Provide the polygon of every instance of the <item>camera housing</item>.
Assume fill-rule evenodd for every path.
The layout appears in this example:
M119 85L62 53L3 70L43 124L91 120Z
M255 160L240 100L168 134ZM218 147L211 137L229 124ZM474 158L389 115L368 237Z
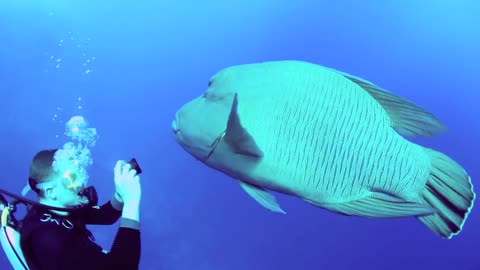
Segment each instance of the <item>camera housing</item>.
M131 158L131 160L126 163L130 164L131 168L136 170L137 174L141 174L142 172L142 171L138 163L135 158Z

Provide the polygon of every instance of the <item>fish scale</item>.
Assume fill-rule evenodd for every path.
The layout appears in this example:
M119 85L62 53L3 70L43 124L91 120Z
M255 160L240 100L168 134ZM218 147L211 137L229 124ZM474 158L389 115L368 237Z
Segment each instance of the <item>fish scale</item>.
M347 159L334 157L353 155L350 146L342 144L342 141L346 143L350 142L345 137L350 129L347 125L353 126L349 113L336 108L339 106L349 108L347 104L352 97L337 94L329 89L312 89L317 83L309 83L310 87L292 90L287 88L282 92L278 93L281 98L275 107L283 107L287 104L287 121L282 122L289 130L273 135L277 138L285 137L286 143L275 151L279 156L274 160L280 160L285 172L282 179L276 179L288 189L298 188L300 183L302 189L311 192L313 187L317 187L316 191L329 197L338 196L350 189L349 194L358 194L361 187L352 185L346 181L340 181L340 179L354 179L347 173L352 171L342 163ZM312 142L306 134L312 134L316 133L314 129L304 130L308 127L322 125L324 130L332 130L324 141L335 142L339 143L321 144L329 147L319 153ZM318 163L317 158L325 161L323 172L313 165ZM314 124L302 128L297 126L305 122L305 118L311 119ZM317 112L315 108L326 108L329 113L323 115ZM317 95L311 95L307 102L302 102L307 93L317 93ZM302 82L293 80L289 85L302 85ZM337 91L341 92L347 85L341 85ZM245 117L245 124L248 128L248 118ZM299 148L311 150L309 151L299 151ZM349 107L358 110L358 105ZM333 120L338 120L339 124L335 125ZM266 149L274 149L265 145ZM293 99L296 103L288 101ZM312 160L307 159L312 155ZM325 102L325 105L318 102ZM359 133L364 131L360 129ZM333 129L329 129L331 125ZM291 168L290 170L284 168Z

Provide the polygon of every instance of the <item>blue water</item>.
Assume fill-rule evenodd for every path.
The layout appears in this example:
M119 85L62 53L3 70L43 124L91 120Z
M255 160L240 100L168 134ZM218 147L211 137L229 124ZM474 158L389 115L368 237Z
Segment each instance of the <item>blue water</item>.
M61 147L68 139L63 135L65 122L73 115L82 114L97 131L100 139L92 150L94 162L90 169L90 183L96 185L102 203L114 195L113 168L117 160L136 157L144 171L141 177L143 191L141 215L142 246L141 269L203 270L310 269L445 269L468 270L480 269L480 224L478 208L474 208L461 234L450 240L440 239L414 218L379 220L341 216L307 204L296 198L275 194L287 215L275 214L263 208L248 196L234 180L201 164L179 147L173 139L170 124L177 109L187 101L201 94L207 87L208 78L220 69L232 65L264 61L289 59L304 60L338 69L367 79L431 111L449 128L448 132L430 139L414 140L446 153L465 167L476 187L480 186L479 151L480 27L480 4L474 0L338 1L310 0L179 1L29 1L5 0L0 2L0 133L0 187L19 193L27 181L29 161L39 149ZM118 227L114 226L91 226L98 243L108 250ZM5 255L0 251L0 269L10 269Z

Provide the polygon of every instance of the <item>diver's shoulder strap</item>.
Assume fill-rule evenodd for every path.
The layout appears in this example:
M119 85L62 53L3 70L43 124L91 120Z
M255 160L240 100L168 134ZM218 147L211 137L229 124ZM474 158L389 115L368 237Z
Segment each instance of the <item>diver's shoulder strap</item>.
M4 205L2 212L2 221L0 225L0 241L3 249L14 270L29 270L29 268L21 247L21 236L19 232L16 228L11 226L12 224L8 223L7 221L10 210L9 207Z

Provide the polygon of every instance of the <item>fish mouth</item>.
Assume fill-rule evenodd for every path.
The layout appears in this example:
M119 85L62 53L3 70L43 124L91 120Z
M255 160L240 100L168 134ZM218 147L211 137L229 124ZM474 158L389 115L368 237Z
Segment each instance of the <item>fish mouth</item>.
M201 156L197 153L200 153L202 149L194 147L185 141L186 138L183 137L179 127L178 114L175 114L175 118L172 120L171 125L171 129L173 133L174 138L181 147L188 152L201 161L205 161L208 158L206 154L202 156Z
M207 149L203 148L194 147L185 142L180 129L178 118L178 113L176 113L174 118L171 123L171 129L177 142L186 150L194 155L198 159L204 162L208 160L213 153L216 148L218 144L223 138L225 135L226 131L222 131L214 140ZM203 155L199 155L199 153L203 152Z
M180 130L178 122L178 114L175 114L175 117L171 124L172 132L176 135Z

